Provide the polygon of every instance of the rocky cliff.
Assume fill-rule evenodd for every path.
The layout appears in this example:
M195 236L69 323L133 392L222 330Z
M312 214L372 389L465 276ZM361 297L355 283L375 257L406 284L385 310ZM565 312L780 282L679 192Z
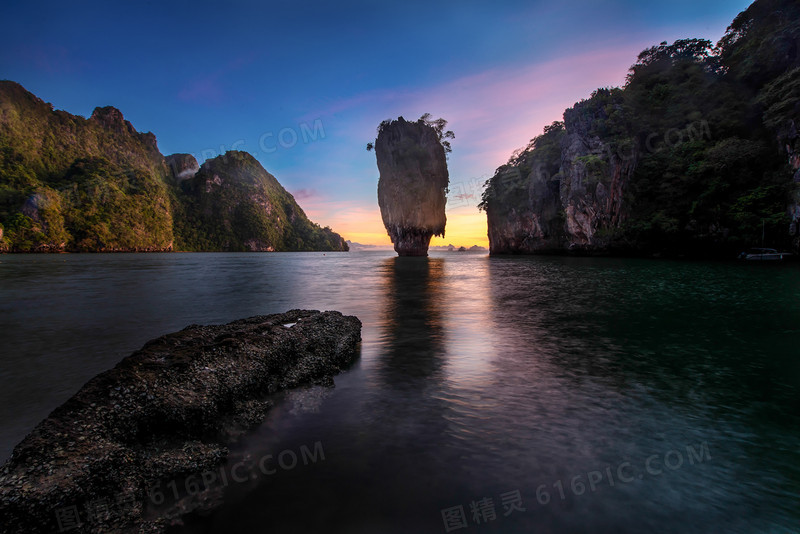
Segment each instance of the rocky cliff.
M498 170L484 199L489 225L490 250L494 253L551 253L569 250L587 252L599 251L608 246L610 232L624 222L626 215L623 198L637 161L636 151L623 153L596 134L592 127L605 110L586 100L565 113L565 121L552 124L524 150L513 156L509 163Z
M734 257L743 248L760 245L763 234L767 245L782 248L800 246L800 153L796 126L800 119L800 4L786 0L758 0L737 18L717 46L703 39L687 39L655 46L641 52L623 88L600 89L565 112L563 122L555 122L496 171L487 184L480 207L486 212L491 253L611 253Z
M260 164L254 157L245 152L230 151L223 155L205 162L194 175L181 181L178 198L183 210L176 224L180 248L187 250L262 251L290 250L319 250L348 251L348 246L341 236L310 221L291 195ZM191 161L187 168L191 170Z
M217 176L236 177L223 188L227 194L209 195L195 194L193 179L201 170L193 156L179 153L165 158L159 151L154 134L138 132L116 107L97 107L88 119L55 109L12 81L0 81L0 251L37 252L85 251L258 250L348 250L340 236L309 221L295 201L253 158L234 155L209 163L208 171ZM261 193L231 195L226 192L254 186L256 182L264 185ZM234 195L239 206L230 206ZM248 228L236 228L241 220ZM232 188L230 184L251 184Z
M766 85L761 91L759 97L759 102L764 108L764 122L775 134L779 151L788 159L788 173L794 173L790 189L790 201L787 211L789 219L789 233L792 237L794 248L800 251L800 134L797 129L800 124L800 68L795 68Z
M446 216L445 212L446 194L449 181L445 150L442 141L442 129L444 124L438 129L423 118L415 122L408 122L401 117L396 120L386 121L379 127L375 148L380 177L378 185L378 200L383 222L397 253L402 256L426 256L432 235L445 235Z
M789 206L788 213L790 220L789 232L793 239L793 249L800 252L800 153L798 153L799 148L794 148L790 156L792 163L792 168L796 170L793 179L793 188L792 201Z
M200 167L196 159L190 154L173 154L166 157L165 160L175 181L178 182L192 178L198 172Z

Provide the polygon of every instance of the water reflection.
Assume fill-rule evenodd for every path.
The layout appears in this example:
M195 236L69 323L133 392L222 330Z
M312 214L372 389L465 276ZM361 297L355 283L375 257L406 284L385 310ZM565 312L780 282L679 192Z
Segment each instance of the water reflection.
M378 375L387 387L419 387L418 380L429 377L440 379L445 349L442 304L444 300L444 260L440 258L414 257L393 257L385 260L381 265L384 300L380 330L382 353L378 365Z
M397 258L368 253L347 255L141 255L129 258L72 256L51 265L53 258L16 256L2 259L0 314L8 354L0 378L9 413L35 401L48 410L59 404L37 398L75 372L87 372L90 351L111 352L88 328L103 331L119 345L138 347L147 339L193 322L215 322L298 307L334 309L359 316L364 323L361 361L336 378L336 388L292 392L272 410L264 426L231 447L233 460L323 443L326 460L226 487L226 505L208 516L196 513L182 532L444 533L440 511L484 498L494 498L498 520L468 528L480 533L565 532L782 532L797 523L798 457L798 385L796 347L800 285L795 268L760 269L738 265L581 258L490 258L457 254L428 258ZM713 460L614 486L605 478L596 491L572 493L571 480L627 462L642 468L648 456L696 444L707 440ZM500 495L518 489L527 512L504 516ZM550 503L542 506L537 490L549 491ZM120 358L112 353L101 363L108 368ZM75 378L67 386L70 394L83 382ZM563 484L566 498L559 497L556 484ZM118 301L98 298L112 293Z

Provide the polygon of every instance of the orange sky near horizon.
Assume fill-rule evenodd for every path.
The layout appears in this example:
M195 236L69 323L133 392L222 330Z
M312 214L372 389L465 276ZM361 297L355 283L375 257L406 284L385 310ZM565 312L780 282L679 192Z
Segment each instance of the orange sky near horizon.
M424 111L436 110L435 116L445 116L456 135L448 162L450 181L447 209L446 237L433 237L431 246L488 246L486 214L477 210L484 183L518 149L523 148L549 124L563 119L564 111L592 94L599 87L618 87L624 84L628 70L640 51L653 43L650 34L634 34L593 48L524 65L494 67L426 87L408 91L388 90L363 92L309 113L303 120L311 121L320 116L329 132L324 143L309 144L308 149L336 151L336 158L324 157L324 153L315 154L301 170L280 169L280 176L296 192L298 202L312 221L331 228L348 240L365 245L392 246L382 222L376 192L378 178L373 155L364 151L361 141L369 138L379 118L399 116L420 116ZM331 161L346 161L333 170ZM341 122L341 115L350 117L349 122ZM307 176L317 176L317 181L308 181ZM681 36L664 35L664 39Z
M315 203L306 201L303 209L312 221L322 221L347 240L366 245L391 246L391 242L384 227L377 201L373 210L360 206L343 206L338 203L328 202ZM468 248L474 245L488 247L487 225L486 214L473 207L459 207L447 211L446 237L434 237L431 241L431 246L445 246L451 244L457 247L463 246Z
M486 214L477 209L485 181L493 175L496 168L504 164L515 150L526 146L532 138L542 133L544 126L563 119L564 110L590 95L596 87L617 86L623 82L632 58L644 44L628 42L514 69L498 68L447 81L418 92L398 95L374 93L357 100L338 104L344 110L373 101L386 104L389 116L399 109L417 110L436 109L451 120L448 126L457 132L453 152L447 160L450 179L445 238L433 237L430 246L489 246ZM383 225L376 197L377 177L373 156L365 157L366 153L358 144L358 155L349 156L362 163L348 171L369 178L369 191L350 191L351 198L341 200L342 182L326 179L298 190L298 202L312 221L331 228L348 240L365 245L392 246ZM341 149L346 155L364 130L370 132L375 118L367 115L354 131L346 130L330 136L331 141L347 140L347 146ZM316 169L312 167L287 178L289 184L310 174L325 177L330 174L327 168ZM312 115L327 118L343 111L337 108ZM327 165L327 158L312 159ZM331 117L328 124L338 124Z

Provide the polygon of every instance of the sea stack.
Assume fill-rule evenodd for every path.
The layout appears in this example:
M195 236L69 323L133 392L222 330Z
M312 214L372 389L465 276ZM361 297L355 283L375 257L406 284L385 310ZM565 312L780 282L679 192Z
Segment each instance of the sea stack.
M442 119L432 122L427 114L415 122L408 122L401 117L381 123L375 145L377 163L380 175L378 186L378 200L384 225L399 256L427 256L431 236L445 236L446 216L445 212L446 196L449 179L446 156L450 146L446 139L454 137L452 132L442 133L446 122Z

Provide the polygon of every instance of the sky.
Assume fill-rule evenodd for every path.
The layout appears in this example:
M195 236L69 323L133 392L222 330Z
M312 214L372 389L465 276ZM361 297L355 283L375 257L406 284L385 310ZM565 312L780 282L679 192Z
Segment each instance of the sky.
M88 118L96 106L115 105L138 131L153 131L162 154L191 153L201 162L231 149L248 151L293 194L310 219L357 243L389 245L377 203L378 172L374 153L365 150L381 120L401 116L414 120L426 113L445 118L456 135L448 162L450 177L446 237L434 239L431 245L488 246L486 218L477 208L484 182L518 149L598 87L621 86L639 51L663 41L697 37L717 41L735 16L750 4L750 0L673 0L669 2L644 2L640 0L482 1L326 2L192 1L38 2L34 0L4 5L4 30L0 36L0 79L14 80L56 108Z

